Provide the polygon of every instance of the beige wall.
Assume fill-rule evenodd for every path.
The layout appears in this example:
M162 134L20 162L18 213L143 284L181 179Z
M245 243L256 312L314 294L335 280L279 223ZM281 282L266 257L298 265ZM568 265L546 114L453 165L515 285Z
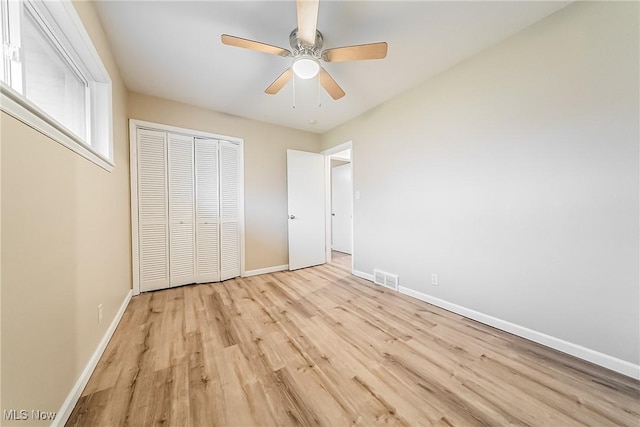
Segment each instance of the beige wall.
M639 44L638 2L576 2L503 42L323 136L323 149L353 140L354 189L362 194L354 205L355 269L370 274L376 268L399 274L401 286L462 306L637 365L640 361L639 252L639 161ZM439 287L430 285L431 273L439 274Z
M130 118L220 134L244 139L245 203L246 271L288 264L287 223L286 149L294 149L306 151L319 152L320 146L320 135L301 131L216 112L176 102L130 92L128 106Z
M78 1L76 8L105 64L113 82L113 100L115 168L112 173L106 171L4 113L0 114L2 209L2 281L1 322L2 350L1 409L35 409L57 411L79 377L131 287L128 133L126 111L127 93L92 3ZM97 304L103 304L103 321L98 325ZM16 425L33 425L22 421Z

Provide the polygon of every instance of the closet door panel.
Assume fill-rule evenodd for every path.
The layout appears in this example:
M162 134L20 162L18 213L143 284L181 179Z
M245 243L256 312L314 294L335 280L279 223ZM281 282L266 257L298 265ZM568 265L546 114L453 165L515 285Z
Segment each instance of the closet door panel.
M207 138L188 136L168 131L140 129L136 130L136 155L138 198L138 232L137 241L140 291L148 291L194 283L206 283L229 279L240 275L241 242L240 237L240 161L241 155L239 146L230 142Z
M198 283L203 283L220 281L220 254L219 193L218 140L195 138L196 198L196 241L197 263L196 279Z
M170 253L170 258L171 286L177 286L186 284L195 283L194 271L195 269L194 236L194 230L193 223L187 224L178 224L171 224L170 240L171 238Z
M219 225L215 223L209 224L206 223L202 224L197 224L197 283L207 283L220 281L220 270L219 266L220 262L219 241Z
M239 224L236 222L227 221L222 224L222 229L220 241L222 250L221 251L221 280L226 280L240 275L240 262L239 239Z
M240 275L240 267L239 202L239 146L226 141L219 141L220 171L220 214L221 224L220 229L221 235L220 242L221 264L221 280L232 278Z
M138 199L139 243L139 269L140 291L147 291L169 287L169 254L167 197L166 134L162 132L142 129L137 129L137 136Z
M195 270L196 266L195 247L194 198L194 143L192 137L168 133L169 194L170 280L170 286L177 286L191 283L195 283Z

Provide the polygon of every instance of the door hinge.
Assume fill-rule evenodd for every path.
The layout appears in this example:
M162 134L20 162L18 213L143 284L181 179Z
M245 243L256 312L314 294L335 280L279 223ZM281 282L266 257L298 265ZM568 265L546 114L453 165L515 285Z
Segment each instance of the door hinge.
M14 62L20 62L21 55L21 50L19 46L17 46L9 44L4 44L3 49L5 59L6 58Z

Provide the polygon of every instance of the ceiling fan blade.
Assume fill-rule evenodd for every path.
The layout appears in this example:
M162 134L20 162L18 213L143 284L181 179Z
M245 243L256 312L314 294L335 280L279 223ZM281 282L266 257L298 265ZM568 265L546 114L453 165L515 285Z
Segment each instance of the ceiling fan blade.
M298 39L305 44L312 46L315 44L316 38L317 22L318 14L319 0L297 0Z
M265 53L287 57L293 54L288 50L280 47L267 44L251 40L233 36L225 34L224 33L221 37L222 43L227 45L232 46L258 51Z
M376 43L342 47L325 50L322 54L322 59L327 62L333 62L354 61L385 58L387 54L388 46L389 45L385 42Z
M330 75L325 69L321 67L318 75L319 81L322 86L330 95L335 101L343 97L346 94L343 90Z
M291 80L293 72L291 68L289 68L283 72L265 91L265 93L273 95L279 91Z

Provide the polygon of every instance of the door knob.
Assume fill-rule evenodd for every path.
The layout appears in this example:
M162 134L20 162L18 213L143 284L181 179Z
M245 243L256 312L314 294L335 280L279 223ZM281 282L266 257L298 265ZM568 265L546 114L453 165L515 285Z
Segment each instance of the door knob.
M289 219L293 219L292 220L296 218L295 215L289 215Z

